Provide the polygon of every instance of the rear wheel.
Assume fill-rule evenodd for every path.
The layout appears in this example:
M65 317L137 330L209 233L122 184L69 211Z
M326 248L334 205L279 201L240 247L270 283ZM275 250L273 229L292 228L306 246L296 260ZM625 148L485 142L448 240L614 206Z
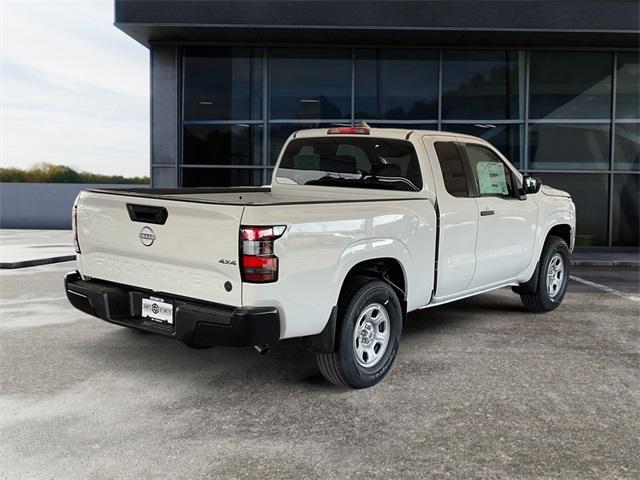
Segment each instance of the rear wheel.
M524 292L520 294L524 306L529 310L536 313L546 312L555 309L562 301L566 292L568 283L570 262L569 251L568 247L565 241L558 237L550 236L546 240L541 257L535 285L535 293L531 292Z
M317 363L323 375L331 382L337 385L349 386L353 388L366 388L379 382L389 372L397 353L402 325L402 310L396 292L385 282L371 278L359 277L354 280L341 299L339 307L335 352L328 354L316 353Z

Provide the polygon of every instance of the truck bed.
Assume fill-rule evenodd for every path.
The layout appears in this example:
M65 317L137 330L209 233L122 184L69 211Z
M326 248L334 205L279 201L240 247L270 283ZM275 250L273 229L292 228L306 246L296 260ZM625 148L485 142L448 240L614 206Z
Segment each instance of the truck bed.
M164 189L160 188L154 189L145 188L135 189L88 189L89 192L153 199L159 199L195 203L244 206L281 205L311 203L329 203L363 201L381 201L380 192L363 191L356 194L346 191L342 188L321 187L326 191L321 193L312 193L308 187L305 193L300 195L279 192L274 194L270 187L242 187L240 188L186 188ZM397 200L406 199L406 196L398 195ZM388 197L383 199L392 201L395 197Z

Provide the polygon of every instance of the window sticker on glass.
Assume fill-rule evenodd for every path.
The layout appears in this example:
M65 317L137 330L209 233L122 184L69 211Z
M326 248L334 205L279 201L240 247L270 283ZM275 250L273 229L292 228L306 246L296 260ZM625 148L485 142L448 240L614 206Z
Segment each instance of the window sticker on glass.
M476 168L480 194L487 194L508 195L509 193L504 168L502 164L494 162L483 162L481 161L476 163Z

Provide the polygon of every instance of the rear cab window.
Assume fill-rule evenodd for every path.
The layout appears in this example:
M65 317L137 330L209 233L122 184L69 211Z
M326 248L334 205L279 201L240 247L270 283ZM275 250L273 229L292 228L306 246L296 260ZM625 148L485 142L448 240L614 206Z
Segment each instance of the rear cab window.
M421 191L423 184L418 158L412 143L405 140L367 137L337 136L335 137L314 137L294 139L287 145L276 173L276 180L280 183L292 183L302 185L335 186L354 188L365 188L404 191Z

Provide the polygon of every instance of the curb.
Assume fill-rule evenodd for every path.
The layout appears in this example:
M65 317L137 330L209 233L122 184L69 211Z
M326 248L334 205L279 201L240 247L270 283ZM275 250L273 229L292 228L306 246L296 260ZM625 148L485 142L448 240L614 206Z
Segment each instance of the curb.
M640 261L624 261L602 260L572 260L571 263L572 266L579 266L602 267L636 267L640 266Z
M14 269L30 267L64 262L76 260L76 255L69 255L67 256L62 256L47 258L42 258L38 259L21 261L11 262L0 262L0 269Z

